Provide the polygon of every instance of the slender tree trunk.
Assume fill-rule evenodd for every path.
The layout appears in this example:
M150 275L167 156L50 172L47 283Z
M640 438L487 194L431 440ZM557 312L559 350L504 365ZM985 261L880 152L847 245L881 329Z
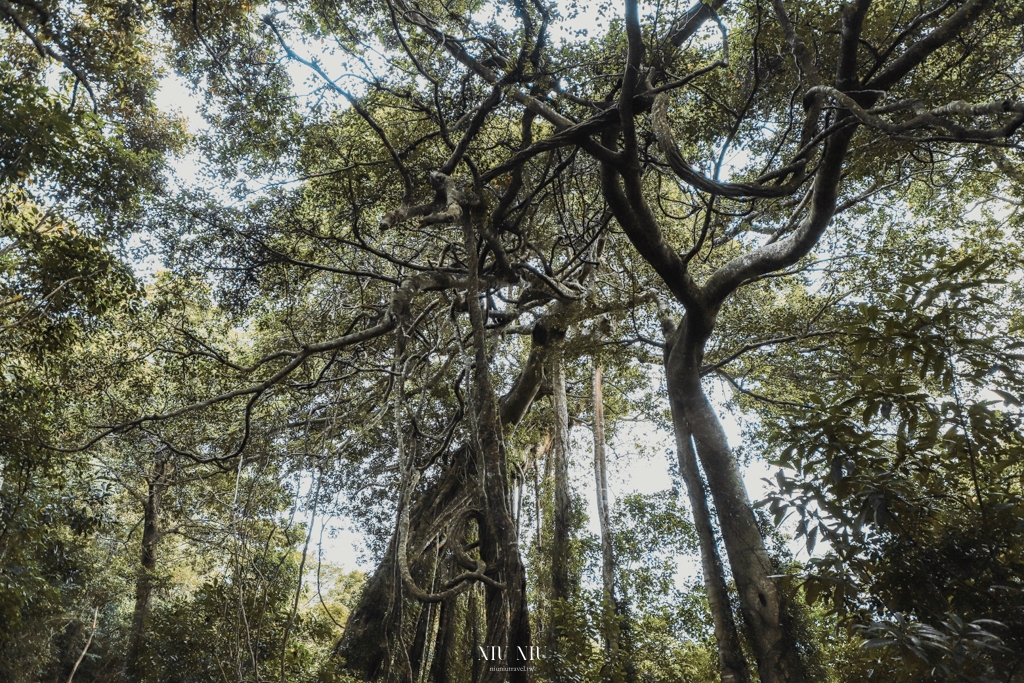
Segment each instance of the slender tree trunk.
M432 603L421 603L416 623L415 636L409 654L411 666L417 682L426 680L437 639L443 637L436 630L438 622L438 613L444 602L436 604ZM435 593L439 585L445 585L447 575L445 558L442 552L439 538L433 539L434 555L429 581L426 585L426 590L431 593Z
M535 534L536 543L538 550L543 551L542 526L541 489L540 476L541 462L547 463L547 455L550 449L553 437L549 430L541 443L534 445L530 450L530 458L524 469L532 470Z
M317 485L312 497L312 504L309 524L298 570L297 584L292 606L285 627L282 639L280 655L280 683L285 683L287 667L287 648L292 626L296 617L301 596L305 565L307 560L309 547L311 540L316 518L317 506L322 478L322 472L319 472L317 480Z
M73 679L91 644L97 628L98 616L99 607L95 607L91 628L84 647L74 664L66 682L68 683L73 683Z
M602 576L603 598L606 627L604 635L607 671L611 673L612 680L618 679L614 674L617 670L619 643L619 631L617 603L615 597L614 574L614 554L612 542L611 513L609 502L606 466L603 402L603 367L596 363L593 372L593 423L597 509L599 521L602 552Z
M542 529L543 531L541 500L541 488L539 472L540 472L540 459L534 463L533 471L534 487L535 521L536 542L538 550L542 551L544 550Z
M419 681L422 677L423 667L428 658L431 645L428 640L432 635L431 628L436 606L431 603L422 603L416 619L413 642L409 650L410 666L414 674L414 680ZM430 586L426 589L433 593L434 586Z
M449 653L454 645L456 626L456 602L459 595L445 600L438 605L438 624L433 656L430 666L429 680L435 683L449 683ZM450 574L447 570L441 578L446 582Z
M554 424L552 444L551 448L554 502L551 548L552 601L565 600L571 598L572 589L569 570L570 558L570 534L572 506L569 488L569 425L566 387L560 347L552 363L551 376L553 394Z
M690 431L679 406L672 401L671 409L677 444L677 455L681 474L687 490L695 528L698 536L706 595L712 615L719 657L719 666L722 683L750 683L746 659L742 651L729 599L722 562L720 558L703 481L692 446Z
M700 367L703 357L704 338L691 334L688 316L683 322L676 342L669 351L666 372L670 402L679 408L690 431L713 498L732 573L735 580L743 614L757 662L761 683L794 683L803 680L798 654L784 626L782 601L772 576L774 571L743 483L738 464L729 447L724 430L701 385ZM678 443L685 443L684 435L677 434Z
M145 629L152 597L157 559L156 555L157 545L160 539L160 502L162 490L166 483L167 462L160 459L155 465L148 481L147 495L143 502L144 513L141 558L141 565L136 584L136 598L122 673L124 681L136 681L140 679L141 669L139 660L145 646Z
M570 652L565 652L562 639L567 633L567 609L574 592L573 577L570 571L571 556L570 539L572 516L572 503L569 488L569 424L562 344L560 339L556 344L549 369L552 391L553 425L547 472L547 480L552 496L550 535L546 556L550 566L550 582L546 612L547 629L545 643L550 664L549 673L553 681L564 681L567 668L556 663L572 656Z
M478 648L483 645L484 640L481 636L479 625L480 621L478 600L477 596L478 588L474 587L468 591L466 617L466 629L471 641L473 657L473 664L471 672L471 682L475 683L483 678L487 664L485 659L478 655Z

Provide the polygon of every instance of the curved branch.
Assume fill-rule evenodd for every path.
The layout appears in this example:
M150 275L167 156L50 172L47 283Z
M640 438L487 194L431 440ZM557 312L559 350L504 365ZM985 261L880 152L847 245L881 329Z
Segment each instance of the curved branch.
M263 17L263 22L271 29L285 53L289 58L305 66L313 71L334 91L344 97L358 114L363 118L376 134L389 153L396 168L402 176L404 188L403 205L411 203L413 195L413 185L411 173L402 161L402 157L395 148L384 130L372 117L356 98L338 85L335 81L329 77L319 64L312 60L306 59L298 55L285 40L272 18L272 14Z
M435 202L410 207L406 202L396 210L386 213L380 221L380 230L386 230L416 216L421 216L420 225L454 222L463 215L463 205L470 205L475 199L463 190L458 180L444 173L435 171L429 174L430 183L436 194Z
M687 40L694 35L707 20L711 18L726 4L726 0L714 0L710 2L700 1L693 5L674 22L666 37L667 41L674 47L679 47Z
M1024 124L1024 102L1005 100L981 104L972 104L962 101L955 101L934 109L926 109L921 100L903 100L892 105L871 110L863 109L851 95L827 86L817 86L808 90L808 95L817 94L827 96L849 111L863 124L891 135L899 135L908 131L924 127L940 127L965 140L995 139L1009 137ZM945 116L956 115L965 117L994 116L1007 113L1018 114L1001 128L981 129L969 129L949 121ZM881 111L897 111L902 109L912 109L918 116L902 124L895 124L873 113Z
M471 585L470 581L479 581L499 590L503 590L507 587L485 575L486 565L481 559L476 559L474 571L464 572L447 583L445 589L438 593L428 593L418 586L411 575L408 563L409 513L411 493L419 482L421 475L417 468L413 467L409 470L408 481L403 492L399 522L397 551L398 555L399 569L405 587L418 601L430 603L442 602L464 591ZM462 513L452 523L461 522L464 528L466 513ZM455 545L460 542L456 538ZM463 557L468 558L463 552Z
M71 63L70 58L42 42L39 38L28 26L22 18L6 0L0 0L0 13L4 14L15 24L18 29L32 44L41 57L50 57L64 65L75 77L77 81L85 88L93 103L93 112L97 109L97 98L83 71Z
M463 136L440 171L444 176L453 173L466 151L469 145L475 138L479 132L487 116L501 101L502 88L496 84L487 99L480 105L470 122Z
M652 109L652 125L659 147L675 174L686 183L702 191L734 199L755 197L766 198L789 196L806 180L800 172L789 182L783 185L763 185L759 183L724 183L708 177L696 171L682 155L673 135L667 114L668 96L662 92L655 97Z
M396 291L382 321L372 327L294 350L277 352L263 358L254 365L253 369L273 359L282 358L292 358L289 362L264 381L229 391L205 400L162 413L148 414L107 428L81 445L73 447L62 447L41 443L41 447L58 452L76 452L84 450L113 434L129 431L146 423L172 419L244 396L252 397L248 411L258 398L271 387L282 381L314 355L330 351L334 351L383 336L396 328L399 322L407 313L413 298L430 284L436 282L436 275L421 274L406 279Z
M843 334L841 330L824 330L826 331L811 332L767 339L757 342L749 343L715 363L703 366L699 371L702 376L715 372L750 351L769 346L823 336L833 336Z
M793 265L812 249L835 215L844 161L856 126L848 126L827 140L820 164L816 172L808 214L793 233L781 240L766 244L752 251L734 258L719 269L709 278L703 289L708 306L714 309L742 283L752 278Z
M970 0L938 27L926 36L912 45L887 68L883 70L866 84L866 88L871 89L887 90L898 82L932 54L954 39L969 25L975 21L985 7L991 4L993 0Z

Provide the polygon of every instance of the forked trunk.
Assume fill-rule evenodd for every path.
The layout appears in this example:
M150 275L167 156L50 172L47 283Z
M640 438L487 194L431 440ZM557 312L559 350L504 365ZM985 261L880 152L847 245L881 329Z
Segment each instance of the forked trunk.
M682 407L671 400L671 410L677 446L678 463L687 491L695 529L698 537L705 589L713 621L719 659L719 667L722 683L749 683L749 674L746 659L742 651L730 603L722 562L719 554L704 484L693 449L689 427L684 417Z
M680 411L690 432L714 502L726 551L739 596L743 615L757 662L759 677L762 683L795 683L803 680L798 654L784 626L782 600L772 576L774 569L747 495L738 464L729 447L724 430L701 385L700 367L703 357L703 339L694 339L685 318L676 341L668 354L666 372L670 402L675 410ZM676 420L677 443L685 443L686 437L678 433L679 424Z

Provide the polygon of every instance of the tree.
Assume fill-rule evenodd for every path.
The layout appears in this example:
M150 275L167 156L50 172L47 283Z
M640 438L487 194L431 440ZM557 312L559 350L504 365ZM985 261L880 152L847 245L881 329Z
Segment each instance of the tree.
M600 164L603 197L625 234L687 312L681 324L670 331L666 369L681 445L692 439L706 475L761 676L764 681L800 679L801 665L785 626L786 607L772 578L774 571L720 423L701 386L704 350L725 300L741 286L793 266L812 250L837 213L885 193L931 163L916 164L915 149L943 144L973 144L1010 138L1022 124L1021 104L1008 100L974 106L959 103L965 98L983 99L992 85L993 37L1017 32L1009 11L983 2L944 6L907 18L868 2L852 3L837 15L822 14L814 4L799 8L776 1L769 9L756 5L736 9L731 35L722 19L723 57L731 46L731 66L714 62L682 79L670 75L685 51L676 50L725 4L700 5L669 20L663 33L644 33L637 4L627 3L623 28L628 49L615 91L602 98L566 65L542 67L547 16L543 8L517 7L524 42L518 56L483 37L472 22L396 3L388 9L398 26L383 29L400 41L412 67L436 87L438 76L432 67L441 49L484 85L461 142L433 177L434 202L414 204L410 170L385 129L366 108L360 107L402 175L405 191L400 207L381 220L387 230L419 215L424 226L473 216L487 182L526 167L529 159L555 148L579 148ZM561 112L544 97L511 87L508 94L531 128L504 162L481 169L474 160L475 198L448 176L481 133L486 115L497 108L505 83L522 80L539 84L556 72L563 78L553 92ZM724 124L686 142L693 149L705 144L722 150L708 175L696 170L679 149L669 115L670 104L700 101L699 94L680 101L688 83L717 69L717 74L743 68L747 82L722 105ZM658 174L648 151L654 141L683 188L706 195L692 200L695 233L681 254L653 206L665 196L644 177ZM794 69L777 62L770 84L761 71L761 53L770 42L787 45L794 57ZM923 104L937 93L928 71L958 58L966 69L943 82L938 93L956 93L957 100ZM731 183L719 181L726 149L740 143L750 160ZM439 46L421 53L402 34L401 20ZM375 89L371 80L371 93L417 102L417 96L392 84ZM324 75L319 62L299 57L276 27L286 54ZM532 132L535 118L554 129L550 135L534 143ZM642 140L637 117L651 110L649 136ZM493 58L473 55L466 46L477 42L496 54ZM799 10L815 18L797 31L793 17ZM600 113L567 116L574 106L586 113L588 96ZM901 98L897 105L875 107L890 92ZM507 260L489 238L497 270ZM703 272L689 268L699 254L711 267ZM445 115L427 102L423 108L435 122ZM971 120L995 117L993 127L972 127ZM887 144L874 161L861 150ZM1014 75L997 87L1017 88ZM1003 59L1000 73L1013 73L1013 67ZM814 36L815 53L808 48L807 30ZM492 210L486 225L501 225ZM908 110L911 118L883 118ZM336 86L329 85L355 104L356 99ZM768 233L768 240L751 241L759 233ZM785 214L785 201L796 210Z
M796 335L771 296L816 286L798 278L829 229L871 201L898 210L904 193L928 190L939 176L962 182L944 216L962 217L967 199L988 195L1001 181L985 181L989 163L1014 169L1014 137L1024 122L1019 63L1020 7L1000 0L951 0L907 8L879 0L856 0L837 9L813 0L698 3L688 8L625 2L623 18L608 17L599 36L552 37L575 17L539 2L416 4L393 0L369 5L285 5L257 20L252 10L171 12L163 30L174 38L174 63L202 94L213 131L205 138L235 200L207 191L186 192L161 206L169 268L210 277L230 314L255 336L251 349L183 335L182 367L215 372L216 380L150 412L128 402L109 406L107 426L63 447L72 449L132 431L151 430L171 449L191 440L177 425L206 421L222 427L184 450L196 464L229 469L261 440L314 438L323 453L341 453L342 487L375 539L380 564L353 610L337 653L361 677L407 680L447 676L430 664L453 641L514 652L534 643L513 476L526 458L511 433L530 424L529 411L543 392L562 393L554 371L587 354L599 319L616 318L621 333L610 343L660 348L680 466L697 528L722 677L744 680L752 657L762 683L806 679L792 597L767 546L704 379L752 351L799 339L827 340L833 333L810 322ZM524 681L528 673L477 660L461 677ZM305 109L287 95L287 65L306 70L313 93ZM254 186L252 173L292 169L291 177ZM731 575L745 628L736 628L729 601ZM723 328L732 326L744 341L732 347ZM33 36L7 11L22 40Z

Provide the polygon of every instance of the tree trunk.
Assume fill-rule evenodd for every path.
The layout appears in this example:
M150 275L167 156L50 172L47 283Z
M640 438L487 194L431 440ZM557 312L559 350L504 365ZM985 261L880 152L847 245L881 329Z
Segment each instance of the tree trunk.
M542 462L546 464L553 437L550 429L541 442L530 448L530 458L523 469L532 470L535 534L535 540L538 550L543 552L544 548L542 536L542 519L540 471Z
M344 665L365 680L376 680L383 675L388 658L388 634L394 631L391 606L395 600L402 599L401 581L398 579L396 539L394 535L380 564L365 584L358 603L349 616L341 639L333 652L344 660ZM419 553L437 533L445 529L449 521L470 503L463 478L475 476L476 469L463 456L469 451L463 450L458 452L452 465L412 503L408 547L414 550L409 559L411 575L418 580L429 572L435 559L433 553Z
M466 617L466 630L470 638L471 648L473 655L473 665L471 671L471 683L476 683L482 680L485 670L486 660L478 654L478 648L482 646L484 642L479 629L480 620L477 593L479 588L475 586L468 591Z
M430 663L430 672L427 679L435 683L449 683L449 652L454 645L456 626L455 616L456 612L456 602L459 595L445 600L438 605L438 624L433 657Z
M473 401L476 414L475 437L481 472L485 522L481 531L481 554L488 567L488 574L504 587L485 586L485 612L487 620L485 648L498 647L509 653L509 665L517 648L528 649L531 644L531 638L526 590L526 577L519 549L519 541L511 511L511 500L499 407L491 380L485 332L486 319L480 305L479 258L476 235L468 219L464 224L465 247L468 255L469 275L466 299L472 331L475 367L473 374ZM508 680L514 683L526 683L528 676L524 666L489 666L481 674L482 681L489 683ZM514 668L511 672L496 670L501 668Z
M141 556L141 565L136 584L136 598L122 673L123 678L127 681L139 681L141 668L139 660L145 646L145 628L151 603L156 565L156 551L160 536L159 520L161 492L166 483L166 461L160 460L155 464L148 482L147 495L143 502L143 510L144 514Z
M719 657L719 665L722 683L749 683L748 667L742 651L729 599L722 562L720 558L703 481L693 449L689 427L684 420L682 408L673 401L670 405L677 444L677 455L680 469L688 494L694 525L698 536L706 595L712 615Z
M552 434L546 477L548 489L552 494L552 505L550 521L550 537L546 554L550 570L550 583L546 608L547 631L545 639L550 675L553 681L565 680L566 667L557 664L571 657L572 653L566 652L562 640L567 633L567 610L575 591L573 577L570 571L571 557L570 536L572 521L572 503L569 488L569 424L562 342L559 340L551 356L549 371L551 380L553 417Z
M554 422L553 436L551 448L554 501L551 549L552 601L570 599L572 591L569 568L571 556L570 549L570 534L572 506L569 490L569 422L565 378L560 347L552 362L551 377L553 394Z
M418 683L424 680L427 673L436 640L434 631L438 614L439 605L431 603L421 604L417 622L414 641L409 655L411 668L414 674L414 680ZM436 583L431 588L431 593L436 587Z
M617 679L615 673L618 667L619 629L614 580L614 554L612 542L611 513L608 497L606 465L603 402L603 367L599 364L595 364L593 375L593 423L597 509L600 528L600 535L602 551L602 580L605 627L604 635L606 660L606 678Z
M783 626L783 606L773 576L774 570L750 504L737 462L729 448L724 430L702 388L700 371L705 336L693 335L688 315L680 328L677 340L668 353L666 375L671 405L681 410L686 425L690 430L714 501L727 554L738 592L742 611L757 661L761 683L793 683L803 680L799 659L791 638ZM677 422L677 443L686 443L685 435L679 434Z

